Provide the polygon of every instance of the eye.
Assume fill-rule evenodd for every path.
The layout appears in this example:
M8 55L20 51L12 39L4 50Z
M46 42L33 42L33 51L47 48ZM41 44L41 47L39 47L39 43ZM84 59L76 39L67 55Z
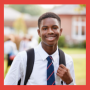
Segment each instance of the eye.
M57 29L57 27L53 27L53 29Z
M43 30L47 30L47 28L43 28Z

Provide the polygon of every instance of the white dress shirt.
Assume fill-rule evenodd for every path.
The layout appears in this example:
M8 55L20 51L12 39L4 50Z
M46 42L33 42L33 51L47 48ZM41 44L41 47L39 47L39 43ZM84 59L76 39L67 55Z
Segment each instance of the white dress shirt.
M34 48L35 58L33 69L30 77L28 80L27 85L47 85L47 62L46 58L49 56L44 50L41 45L41 43L36 47ZM27 55L26 51L21 51L23 52L19 52L17 56L15 58L6 76L4 81L4 85L17 85L19 79L21 78L21 85L25 84L24 83L26 69L27 61ZM61 85L61 81L60 77L56 75L59 65L59 55L58 48L57 46L57 50L51 55L53 59L53 62L55 74L55 81L56 85ZM66 66L70 71L70 73L73 79L73 82L69 84L71 85L75 85L75 79L74 70L73 61L71 57L69 55L65 54ZM65 81L64 84L65 85L66 85Z

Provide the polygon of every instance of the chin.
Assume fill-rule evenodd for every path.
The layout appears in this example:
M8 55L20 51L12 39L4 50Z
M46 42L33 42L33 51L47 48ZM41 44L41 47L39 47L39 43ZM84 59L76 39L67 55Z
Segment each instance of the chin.
M53 44L46 44L50 47L53 47L55 45Z
M48 43L44 42L44 44L50 47L57 46L57 43L48 42L50 43Z

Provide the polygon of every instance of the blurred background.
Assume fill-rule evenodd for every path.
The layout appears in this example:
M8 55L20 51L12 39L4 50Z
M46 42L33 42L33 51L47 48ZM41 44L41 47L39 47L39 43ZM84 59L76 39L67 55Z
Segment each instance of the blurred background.
M40 43L41 39L38 35L37 31L38 27L38 19L40 15L46 12L53 12L60 16L61 20L61 28L63 28L62 36L59 39L58 44L59 48L63 50L64 52L68 54L73 58L74 64L75 73L76 83L78 85L86 85L86 5L84 4L40 4L32 5L34 4L28 5L30 4L24 5L10 4L4 4L4 77L5 77L12 63L15 56L16 56L18 52L31 48L35 47Z

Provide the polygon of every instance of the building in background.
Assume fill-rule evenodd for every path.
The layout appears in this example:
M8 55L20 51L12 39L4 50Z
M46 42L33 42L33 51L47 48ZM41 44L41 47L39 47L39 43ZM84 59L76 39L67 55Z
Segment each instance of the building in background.
M75 4L64 4L66 5L62 4L64 5L54 8L51 10L50 11L55 13L60 16L61 20L61 28L63 28L62 36L63 35L64 35L67 42L70 44L81 42L84 40L86 40L86 8L82 9L84 10L78 11L79 9L77 8L80 8L79 5ZM27 29L26 30L28 35L30 35L30 34L36 39L38 39L38 32L37 34L38 24L37 26L38 22L38 17L32 16L28 14L23 14L13 9L8 7L4 7L4 33L5 35L10 34L15 34L15 29L13 28L13 24L15 21L15 20L19 18L23 15L23 19L25 23ZM22 31L19 36L23 36L23 35Z
M63 5L55 8L50 11L53 12L60 16L61 20L61 26L63 29L62 35L64 35L66 39L67 42L71 44L74 43L83 42L81 41L86 40L86 8L81 9L83 10L78 9L80 8L80 6L75 4L76 5L70 4L71 5L67 4L69 5L65 4L67 5Z
M26 30L27 34L26 34L29 38L30 35L34 37L32 38L36 40L38 39L38 35L37 30L38 26L37 23L38 17L35 17L34 15L34 17L28 14L23 14L9 7L4 7L4 41L8 40L7 39L7 36L10 35L11 35L15 36L15 43L16 43L18 50L19 48L19 46L20 42L24 36L24 34L21 29L21 31L18 36L16 32L16 31L13 25L15 21L19 18L23 17L23 22L24 20L27 29Z
M35 17L34 15L34 17L28 14L23 14L9 7L4 7L4 32L5 36L7 34L15 34L16 33L14 28L13 25L15 21L16 20L21 17L23 16L23 19L25 23L27 30L28 35L29 34L33 34L33 37L34 35L37 39L38 35L36 34L37 30L36 31L37 27L37 21L38 17ZM23 36L23 34L21 31L20 36ZM31 33L34 31L36 33Z

